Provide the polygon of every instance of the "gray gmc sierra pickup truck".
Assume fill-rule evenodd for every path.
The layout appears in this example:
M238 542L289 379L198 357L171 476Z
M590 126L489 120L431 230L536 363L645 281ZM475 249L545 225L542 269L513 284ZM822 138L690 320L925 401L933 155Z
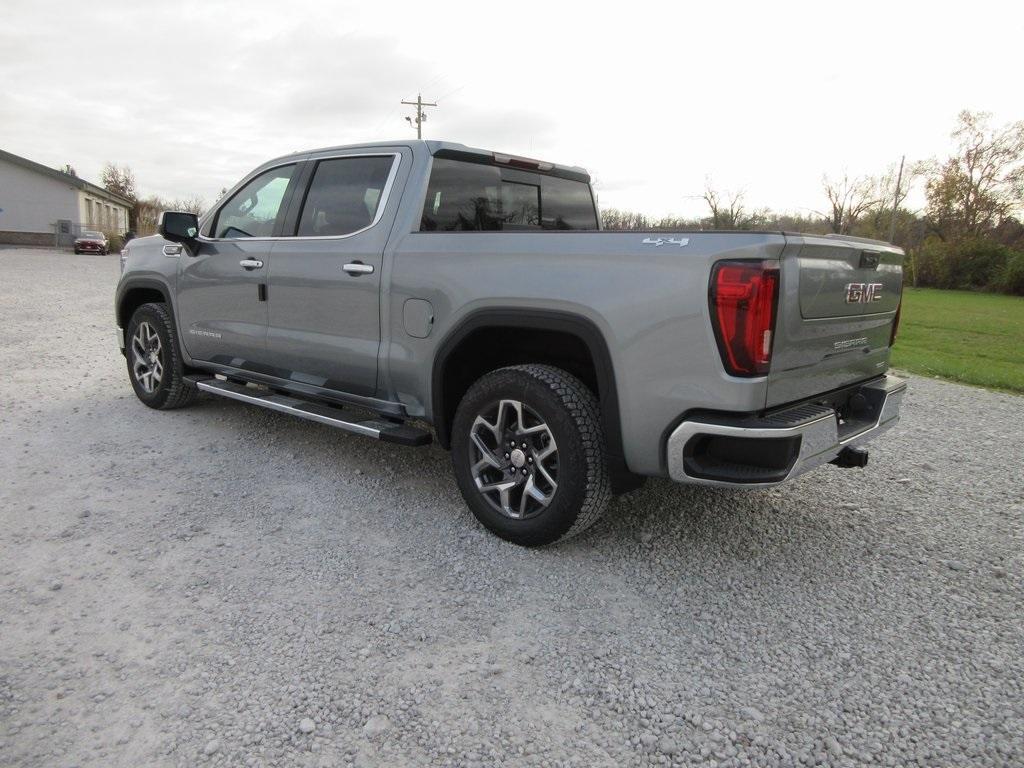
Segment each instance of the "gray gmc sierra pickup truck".
M495 534L522 545L542 545L578 533L597 520L612 494L636 487L645 475L724 487L760 488L781 482L824 463L865 466L864 443L896 423L905 383L886 373L900 310L903 252L884 242L775 232L604 232L586 171L442 142L401 141L300 152L268 162L251 172L203 216L166 211L157 234L127 244L115 301L118 335L133 389L144 404L161 410L185 406L202 390L375 438L413 446L436 440L451 452L457 484L474 515Z

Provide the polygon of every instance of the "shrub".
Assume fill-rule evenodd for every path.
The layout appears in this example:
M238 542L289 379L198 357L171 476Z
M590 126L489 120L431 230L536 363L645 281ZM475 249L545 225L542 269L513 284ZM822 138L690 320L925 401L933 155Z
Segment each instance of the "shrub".
M914 258L914 276L916 280L914 284L923 287L947 288L950 281L949 256L949 248L947 244L937 239L929 239L916 252Z
M1024 296L1024 252L1020 251L1012 251L1004 266L997 288L1001 291L1007 293Z
M1011 253L1010 249L992 241L980 239L973 239L959 243L953 251L952 275L954 284L949 287L975 290L980 289L996 290Z
M119 253L123 247L123 238L121 233L117 233L110 231L106 231L105 234L109 243L109 248L108 246L109 253Z
M918 286L948 289L985 290L1008 290L1004 286L1013 280L1010 270L1010 262L1018 253L1003 245L986 239L972 239L952 244L933 238L926 241L915 254L914 265Z

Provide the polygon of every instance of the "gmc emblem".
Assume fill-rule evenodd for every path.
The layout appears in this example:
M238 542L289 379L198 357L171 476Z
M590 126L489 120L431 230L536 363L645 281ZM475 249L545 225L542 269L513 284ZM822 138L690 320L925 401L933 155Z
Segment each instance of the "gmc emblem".
M850 283L846 285L846 303L851 304L856 304L876 302L881 300L882 283Z

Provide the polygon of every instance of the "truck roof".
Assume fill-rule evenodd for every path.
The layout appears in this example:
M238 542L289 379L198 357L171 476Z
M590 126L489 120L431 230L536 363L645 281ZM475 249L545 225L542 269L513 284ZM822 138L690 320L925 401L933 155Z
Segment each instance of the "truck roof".
M490 163L497 157L510 158L514 160L534 162L542 166L547 166L566 175L585 177L586 182L590 180L589 174L584 168L528 158L501 152L468 146L462 143L446 141L409 139L381 141L323 147L294 152L276 159L272 162L296 155L302 155L352 149L370 149L400 146L412 147L417 146L424 148L432 156L440 154L451 157L464 156L469 159L475 156Z

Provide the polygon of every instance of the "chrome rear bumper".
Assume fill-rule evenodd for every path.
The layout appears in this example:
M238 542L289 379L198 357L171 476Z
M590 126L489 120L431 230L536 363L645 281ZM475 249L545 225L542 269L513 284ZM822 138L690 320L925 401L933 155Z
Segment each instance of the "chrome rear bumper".
M906 391L906 381L887 375L842 392L843 409L851 413L842 420L838 409L827 402L806 402L757 417L723 414L701 414L685 420L671 432L666 445L668 474L676 482L743 488L773 486L835 459L845 449L865 443L894 426L898 421L901 401Z

